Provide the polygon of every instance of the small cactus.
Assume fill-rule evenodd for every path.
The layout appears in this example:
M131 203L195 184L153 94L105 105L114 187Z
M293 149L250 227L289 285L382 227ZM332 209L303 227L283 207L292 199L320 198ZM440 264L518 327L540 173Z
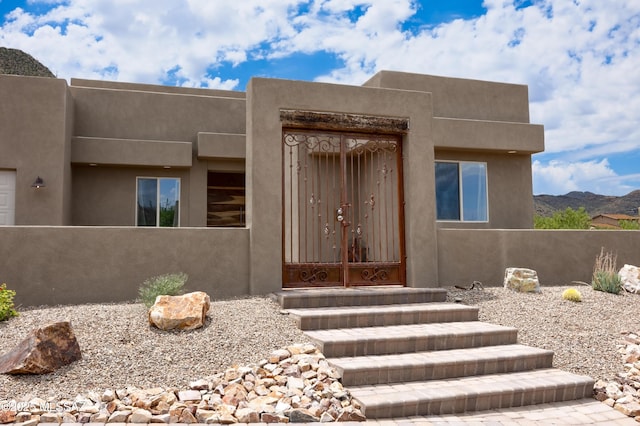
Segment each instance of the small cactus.
M566 289L562 294L562 299L567 300L574 302L581 302L581 294L577 289L573 288L568 288L570 289Z

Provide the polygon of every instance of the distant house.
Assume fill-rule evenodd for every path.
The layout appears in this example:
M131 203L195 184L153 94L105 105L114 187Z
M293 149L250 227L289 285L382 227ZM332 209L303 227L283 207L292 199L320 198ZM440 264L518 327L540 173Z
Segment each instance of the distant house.
M624 214L600 214L593 217L591 221L591 226L598 229L620 229L620 221L640 221L640 216L632 216Z

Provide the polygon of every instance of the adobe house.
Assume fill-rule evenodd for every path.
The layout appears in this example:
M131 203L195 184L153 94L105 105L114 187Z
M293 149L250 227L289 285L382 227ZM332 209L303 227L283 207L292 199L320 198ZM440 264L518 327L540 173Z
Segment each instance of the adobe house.
M354 285L398 285L432 287L477 279L500 285L504 266L541 266L555 273L566 264L554 258L530 261L531 253L549 243L549 234L529 235L533 222L531 155L544 149L543 125L529 123L528 88L521 85L382 71L360 86L255 78L240 92L71 79L70 84L61 79L0 75L0 224L0 280L18 291L17 302L27 305L132 300L144 278L178 270L190 275L188 286L218 297L268 293L284 287ZM575 247L585 246L578 236ZM581 263L592 257L585 252ZM629 251L637 253L635 241Z
M632 216L624 214L598 214L591 219L591 226L598 229L621 229L620 222L623 221L640 221L640 217L636 216Z

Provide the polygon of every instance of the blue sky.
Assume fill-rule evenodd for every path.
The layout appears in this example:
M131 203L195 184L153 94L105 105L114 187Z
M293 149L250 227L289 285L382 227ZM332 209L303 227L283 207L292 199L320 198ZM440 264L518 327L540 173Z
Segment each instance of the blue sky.
M529 85L531 122L545 125L545 152L533 157L534 194L563 194L573 190L620 196L640 187L640 1L618 0L421 0L37 0L0 0L0 46L21 49L34 56L61 78L82 78L238 90L243 90L251 76L283 78L360 85L379 70L393 70L523 84Z

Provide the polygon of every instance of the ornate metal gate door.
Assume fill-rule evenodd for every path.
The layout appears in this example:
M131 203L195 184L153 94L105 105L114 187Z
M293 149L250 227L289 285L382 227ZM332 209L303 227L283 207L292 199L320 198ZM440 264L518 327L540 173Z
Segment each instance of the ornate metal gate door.
M405 285L404 233L401 141L400 136L335 133L284 129L283 134L284 192L283 237L284 259L284 287L379 285Z

